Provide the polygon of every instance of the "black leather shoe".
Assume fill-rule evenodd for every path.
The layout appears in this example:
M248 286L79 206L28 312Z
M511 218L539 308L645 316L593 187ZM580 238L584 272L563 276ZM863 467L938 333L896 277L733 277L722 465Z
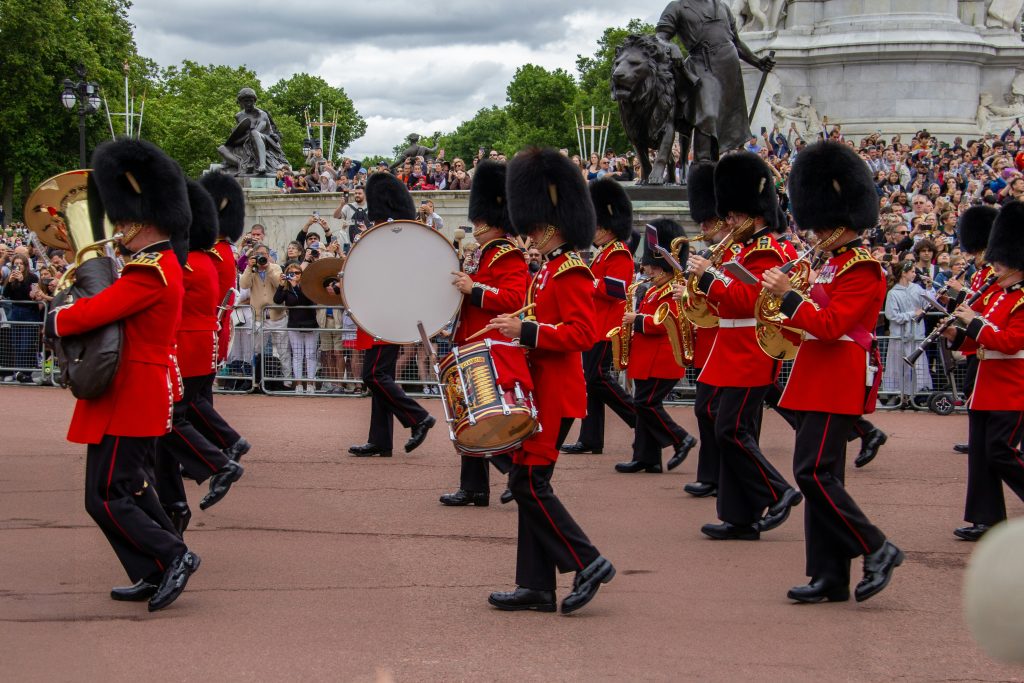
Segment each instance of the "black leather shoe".
M543 591L517 587L513 592L497 592L491 593L488 599L489 604L503 611L524 611L529 610L543 612L556 612L555 591Z
M969 454L969 449L968 444L956 444L952 447L954 451L961 454Z
M500 497L500 503L504 505L513 501L514 497L510 489L505 489L502 493Z
M232 484L240 479L244 472L244 468L239 463L229 460L225 467L210 478L210 486L209 491L200 502L200 509L205 510L217 503L227 494Z
M236 443L224 450L225 455L233 461L238 462L242 456L249 452L251 445L246 439L240 437Z
M636 473L641 471L651 473L662 473L662 466L659 464L648 464L637 461L631 461L623 463L617 463L614 470L621 473Z
M487 507L489 504L489 494L486 492L470 492L460 488L456 492L440 495L440 503L446 506L467 506L471 504L480 507Z
M862 446L860 451L854 462L855 467L859 468L864 466L871 462L876 456L881 446L887 442L887 435L876 427L862 438Z
M864 576L854 590L856 602L862 602L882 591L888 584L896 567L900 566L905 558L904 552L887 540L880 549L864 557Z
M955 529L953 533L956 537L969 542L976 542L986 533L990 530L991 526L983 524L974 524L976 525L967 526Z
M201 560L197 553L187 551L173 561L171 565L165 573L161 582L156 592L149 601L148 610L152 612L162 609L168 606L178 598L185 588L190 576L199 568Z
M849 587L829 582L823 579L814 579L809 584L791 588L787 593L788 598L797 602L806 603L817 603L825 601L834 602L844 602L849 600L850 594Z
M788 518L793 507L798 506L803 499L803 495L795 488L789 488L776 503L769 507L762 519L757 522L755 526L762 532L773 530L785 522Z
M669 471L673 470L681 464L685 460L689 453L698 443L697 439L691 435L687 435L681 444L667 462L667 468Z
M760 532L756 525L744 526L739 526L728 523L721 523L719 524L706 524L701 527L701 532L712 539L719 540L759 540L760 536Z
M382 449L371 443L366 443L366 444L351 446L347 451L352 455L358 457L370 457L374 456L387 457L392 457L392 451Z
M405 452L410 453L422 444L431 428L436 424L436 420L432 415L428 417L412 427L411 435L405 446Z
M594 448L586 445L581 442L576 442L576 443L565 445L560 449L561 452L569 454L583 454L587 453L598 454L602 454L604 450L600 447Z
M684 486L684 491L693 496L699 498L713 496L717 496L717 487L716 485L698 481L698 482L689 483Z
M123 587L116 587L111 589L110 596L113 600L122 601L140 602L149 600L158 590L158 584L148 582L144 579L141 579L131 586Z
M601 585L608 583L614 578L616 571L613 565L601 555L575 576L572 592L562 601L561 610L564 615L580 609L590 602L596 595Z
M164 509L173 525L179 536L182 536L187 528L191 517L191 512L187 502L181 501L165 505Z

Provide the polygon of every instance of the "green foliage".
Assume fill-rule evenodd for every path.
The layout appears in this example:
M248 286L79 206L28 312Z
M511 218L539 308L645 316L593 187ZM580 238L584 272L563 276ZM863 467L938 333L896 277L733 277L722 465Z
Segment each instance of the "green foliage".
M307 107L310 121L319 118L320 105L322 101L325 122L333 122L337 116L337 129L335 133L335 155L343 152L355 140L363 136L366 131L366 123L356 110L353 103L342 88L332 86L320 77L304 73L300 73L279 81L267 90L269 98L268 109L276 120L289 114L301 127L305 127ZM327 155L330 144L331 128L323 128L324 151ZM319 139L319 129L313 128L313 137Z
M571 75L560 69L549 71L539 66L527 64L517 70L507 89L508 132L502 151L511 150L516 151L530 145L543 145L555 147L569 147L575 136L571 106L578 88Z
M467 167L480 148L490 149L495 148L509 149L509 153L515 150L502 146L508 138L509 119L506 109L494 106L479 110L473 118L464 122L453 132L439 137L439 145L445 149L445 158L452 160L458 157L467 160Z

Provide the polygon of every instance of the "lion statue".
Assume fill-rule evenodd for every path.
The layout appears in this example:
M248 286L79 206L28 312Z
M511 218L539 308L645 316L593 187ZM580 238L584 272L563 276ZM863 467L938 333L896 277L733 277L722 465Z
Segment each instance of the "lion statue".
M672 147L676 132L681 133L683 150L687 148L693 129L681 117L672 57L654 36L633 34L627 37L617 49L612 69L611 82L613 99L618 102L621 120L626 134L634 148L641 167L639 184L661 185L678 183L671 157ZM655 149L655 156L652 164L648 151Z

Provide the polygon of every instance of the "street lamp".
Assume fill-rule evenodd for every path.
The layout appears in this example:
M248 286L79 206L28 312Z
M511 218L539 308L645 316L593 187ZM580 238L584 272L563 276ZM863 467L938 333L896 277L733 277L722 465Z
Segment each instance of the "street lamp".
M61 97L61 102L68 111L72 112L77 108L79 119L79 134L80 168L86 168L87 164L86 149L86 133L85 116L97 112L101 103L97 84L85 80L86 72L84 66L78 65L75 70L79 79L77 83L69 79L64 80L64 87Z

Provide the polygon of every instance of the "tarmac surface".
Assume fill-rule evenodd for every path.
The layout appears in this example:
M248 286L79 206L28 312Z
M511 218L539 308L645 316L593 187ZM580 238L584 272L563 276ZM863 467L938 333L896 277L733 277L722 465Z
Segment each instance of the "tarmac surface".
M149 615L144 605L109 600L109 587L127 583L114 554L83 509L84 447L63 440L74 399L55 389L6 387L0 390L0 631L0 670L6 681L236 680L277 681L573 681L577 680L822 681L964 681L1024 680L1024 670L992 661L973 643L962 617L962 575L973 545L954 539L950 531L961 523L966 474L965 457L950 450L966 436L966 417L885 412L872 419L891 436L878 458L864 470L848 467L847 484L867 514L908 554L888 589L865 603L793 605L784 594L804 579L802 505L786 524L755 542L715 542L701 536L699 526L715 519L713 499L693 499L681 491L696 469L696 452L676 471L660 475L615 473L611 466L624 458L632 434L611 414L605 455L561 456L553 483L568 508L619 573L588 606L574 615L498 612L485 603L489 591L510 589L514 581L516 506L497 504L504 483L492 475L491 508L443 508L436 498L457 485L459 467L443 426L432 431L424 445L410 456L399 452L408 432L396 426L396 455L391 459L347 457L346 446L365 441L369 400L218 396L219 409L253 444L243 477L222 502L204 513L197 506L205 487L188 487L194 515L185 539L204 561L183 595L167 610ZM783 473L791 474L792 433L776 415L767 413L762 444ZM695 432L692 408L672 408L676 420ZM1008 492L1011 517L1024 514L1024 506ZM561 576L559 599L567 595L573 575ZM436 400L424 404L440 419L442 406Z

